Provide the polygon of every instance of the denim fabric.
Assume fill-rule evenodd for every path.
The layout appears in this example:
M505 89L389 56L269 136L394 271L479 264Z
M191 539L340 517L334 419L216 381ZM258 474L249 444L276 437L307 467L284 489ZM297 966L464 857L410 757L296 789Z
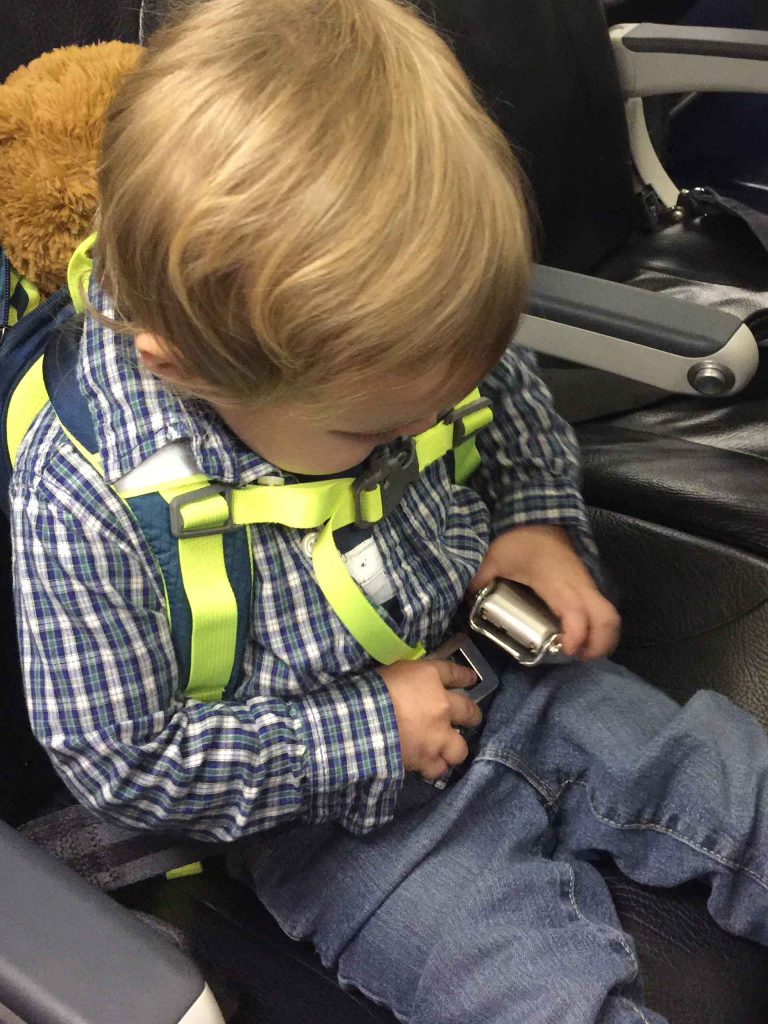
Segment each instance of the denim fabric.
M364 837L353 837L335 825L308 826L257 840L244 847L233 870L250 882L289 935L313 940L325 964L336 968L340 977L413 1024L664 1024L660 1016L644 1006L632 938L623 932L604 881L591 861L599 851L612 855L624 873L642 883L669 887L697 877L711 883L710 913L724 928L768 945L768 738L752 718L716 693L701 690L684 708L622 668L605 661L528 672L508 671L487 719L477 757L463 778L442 793L413 776L405 785L392 823Z

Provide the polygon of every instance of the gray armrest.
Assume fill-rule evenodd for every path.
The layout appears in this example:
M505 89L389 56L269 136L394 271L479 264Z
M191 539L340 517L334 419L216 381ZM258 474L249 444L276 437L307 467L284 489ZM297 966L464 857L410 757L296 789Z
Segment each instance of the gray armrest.
M768 32L651 24L619 24L610 31L624 98L641 97L657 94L705 91L768 92Z
M8 826L0 822L0 1020L5 1007L28 1024L178 1024L224 1024L221 1015L198 970L187 957L144 925L140 920Z
M745 386L757 369L758 349L750 329L733 315L628 286L548 267L536 266L527 314L522 320L514 340L536 351L616 374L671 392L712 395L733 394Z

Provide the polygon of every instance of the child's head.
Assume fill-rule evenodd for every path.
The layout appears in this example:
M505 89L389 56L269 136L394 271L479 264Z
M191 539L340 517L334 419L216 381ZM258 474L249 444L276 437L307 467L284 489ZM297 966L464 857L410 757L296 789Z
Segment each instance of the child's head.
M185 0L151 42L136 71L129 76L109 111L99 175L101 202L96 270L120 310L124 332L149 332L167 344L171 379L210 400L249 407L296 402L332 418L346 405L376 398L382 380L479 378L498 357L514 328L525 297L530 261L524 185L504 137L480 107L449 48L412 9L392 0Z

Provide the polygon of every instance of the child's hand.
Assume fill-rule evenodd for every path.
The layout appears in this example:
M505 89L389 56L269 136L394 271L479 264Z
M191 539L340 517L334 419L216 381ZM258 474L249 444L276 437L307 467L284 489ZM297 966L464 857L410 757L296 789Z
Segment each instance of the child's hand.
M601 595L588 571L575 552L565 530L557 526L534 525L517 527L501 535L491 543L479 570L469 586L470 593L476 593L498 576L510 579L528 586L535 591L561 621L563 650L568 655L576 655L583 660L609 655L617 646L620 629L620 617L614 606Z
M450 693L451 688L469 687L478 679L471 669L451 662L431 659L417 662L400 661L388 666L380 666L378 670L388 689L396 716L403 764L406 771L416 771L429 780L438 779L451 766L461 764L469 754L467 744L455 727L462 726L473 727L480 723L482 715L477 705L464 694Z

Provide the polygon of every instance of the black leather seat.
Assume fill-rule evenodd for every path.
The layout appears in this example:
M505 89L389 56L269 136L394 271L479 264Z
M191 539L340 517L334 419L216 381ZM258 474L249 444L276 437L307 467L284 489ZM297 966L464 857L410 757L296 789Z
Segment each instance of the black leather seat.
M435 13L439 25L452 40L459 57L519 155L531 179L540 216L540 259L550 265L676 295L683 282L698 303L725 307L746 320L759 340L768 335L768 325L761 316L768 290L768 255L743 224L724 214L688 218L684 224L660 224L652 231L644 226L644 216L636 198L624 109L614 60L601 3L596 0L530 0L512 5L499 0L425 0L424 8Z
M760 541L759 480L750 493L749 472L761 459L755 451L742 466L717 474L708 458L745 455L704 444L707 404L671 401L641 413L582 425L587 454L587 487L599 540L624 598L626 636L620 657L682 698L700 685L714 684L754 711L768 728L768 692L759 669L768 582L768 559ZM552 265L624 279L660 270L664 246L686 248L685 232L703 240L699 267L709 262L710 226L694 223L652 236L638 232L623 113L599 4L590 0L523 0L516 5L488 0L445 0L437 5L437 17L455 35L458 54L483 89L530 171L541 210L543 253ZM127 904L178 925L181 939L210 971L239 993L240 1004L232 1021L297 1022L393 1021L392 1016L357 995L341 992L309 948L287 941L253 897L216 871L174 883L144 883L121 894ZM768 1018L768 951L723 934L708 921L703 890L694 886L661 893L624 881L606 864L605 873L626 926L636 936L650 1004L673 1024L755 1024ZM50 793L51 775L28 736L10 656L3 721L15 721L12 745L5 748L2 816L17 823L38 810ZM728 443L734 429L760 414L764 380L760 376L749 395L720 406L710 421L710 435ZM768 257L763 253L742 260L744 289L753 294L768 276ZM740 610L726 622L711 619L711 602L705 601L708 579ZM7 653L12 647L12 620L7 593L0 600ZM669 437L669 422L677 434L686 415L691 419L691 437ZM721 272L735 275L724 283L734 289L739 271L733 262ZM713 520L723 519L728 535L718 534ZM135 4L124 4L136 30ZM31 0L14 4L29 17ZM669 266L686 278L672 253ZM721 437L714 421L725 416ZM654 572L646 572L652 551Z

